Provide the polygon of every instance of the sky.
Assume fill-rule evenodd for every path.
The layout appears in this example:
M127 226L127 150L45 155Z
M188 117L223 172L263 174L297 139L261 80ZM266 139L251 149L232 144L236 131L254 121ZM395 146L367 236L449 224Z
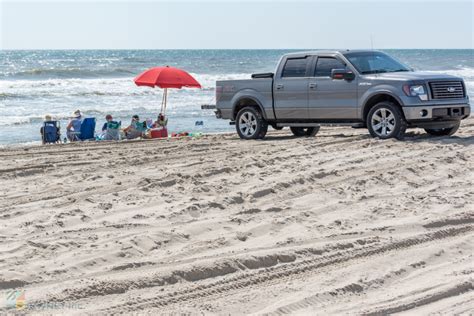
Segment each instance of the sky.
M69 0L57 1L31 0L27 2L20 0L0 0L0 49L241 49L360 48L474 48L474 21L473 0L455 1L424 0L374 1L370 0L354 1L247 1L155 1Z

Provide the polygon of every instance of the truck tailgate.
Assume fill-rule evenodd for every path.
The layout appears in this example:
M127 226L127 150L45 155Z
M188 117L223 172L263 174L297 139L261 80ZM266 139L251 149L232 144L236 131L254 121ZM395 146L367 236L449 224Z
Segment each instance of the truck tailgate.
M273 101L272 97L273 83L273 78L264 78L260 79L236 80L216 81L216 107L223 119L233 119L233 112L235 102L250 102L257 103L261 106L263 111L273 116Z

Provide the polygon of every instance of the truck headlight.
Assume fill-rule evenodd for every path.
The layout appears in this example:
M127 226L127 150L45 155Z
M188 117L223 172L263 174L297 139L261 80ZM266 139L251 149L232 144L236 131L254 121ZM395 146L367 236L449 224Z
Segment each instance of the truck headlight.
M415 97L417 96L421 99L419 100L425 101L428 99L426 91L424 85L404 85L403 88L404 93L408 96L412 96Z

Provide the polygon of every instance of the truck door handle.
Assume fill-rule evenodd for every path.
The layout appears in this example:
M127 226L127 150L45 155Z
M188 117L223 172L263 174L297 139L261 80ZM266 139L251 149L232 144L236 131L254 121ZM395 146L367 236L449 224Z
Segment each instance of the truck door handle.
M309 83L309 88L311 89L315 89L317 86L317 84L315 83Z
M282 90L284 86L283 84L277 84L276 87L277 90Z

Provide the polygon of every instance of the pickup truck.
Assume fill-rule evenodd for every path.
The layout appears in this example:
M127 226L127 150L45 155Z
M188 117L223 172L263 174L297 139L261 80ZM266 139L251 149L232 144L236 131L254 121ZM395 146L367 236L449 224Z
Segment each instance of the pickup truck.
M380 51L366 50L348 51L315 51L285 54L280 60L275 73L253 74L252 79L216 81L216 116L236 125L237 132L242 139L260 139L265 137L269 125L276 129L289 127L295 136L315 136L321 124L352 124L356 127L367 128L372 136L382 139L393 138L402 139L407 128L415 127L424 128L427 133L437 136L452 135L458 130L461 120L467 118L470 114L469 100L463 79L454 76L414 71L394 58Z

